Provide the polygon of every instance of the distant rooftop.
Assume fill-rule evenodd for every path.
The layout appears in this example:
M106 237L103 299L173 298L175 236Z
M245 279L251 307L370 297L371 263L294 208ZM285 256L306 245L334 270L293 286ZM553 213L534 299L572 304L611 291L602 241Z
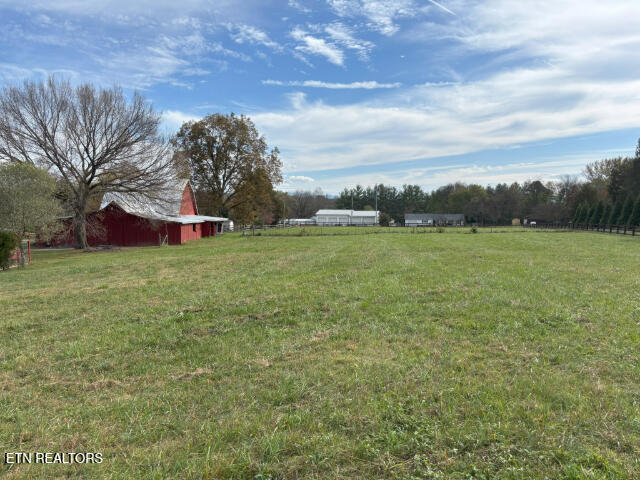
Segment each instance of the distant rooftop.
M444 214L426 213L406 213L405 216L405 221L410 220L431 220L436 221L440 220L453 221L465 220L464 214L454 214L448 213Z
M376 211L360 210L347 210L325 209L321 209L316 212L316 216L319 215L349 216L356 217L376 217Z

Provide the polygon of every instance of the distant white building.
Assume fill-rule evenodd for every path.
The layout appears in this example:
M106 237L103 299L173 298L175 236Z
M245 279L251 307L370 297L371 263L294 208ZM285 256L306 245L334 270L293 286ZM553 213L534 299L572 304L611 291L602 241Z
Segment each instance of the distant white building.
M368 211L346 210L332 210L324 209L318 211L315 216L316 224L320 226L337 225L373 225L378 224L379 211Z
M316 222L314 218L308 219L299 219L294 218L290 219L285 219L284 222L285 225L298 226L310 225L314 225L317 223Z
M419 226L448 225L463 226L465 221L464 214L443 214L421 213L416 214L408 213L405 216L405 226L410 226L414 227Z

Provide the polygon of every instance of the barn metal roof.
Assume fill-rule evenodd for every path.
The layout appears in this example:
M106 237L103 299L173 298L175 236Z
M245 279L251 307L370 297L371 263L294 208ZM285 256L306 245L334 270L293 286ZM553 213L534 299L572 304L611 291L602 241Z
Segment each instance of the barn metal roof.
M115 204L127 213L152 220L184 224L203 223L208 221L215 222L227 221L229 219L222 217L214 217L198 215L180 215L180 211L182 200L182 195L189 180L179 180L175 184L168 188L158 196L163 198L150 198L140 195L124 193L106 193L103 197L100 209L102 210L111 204Z

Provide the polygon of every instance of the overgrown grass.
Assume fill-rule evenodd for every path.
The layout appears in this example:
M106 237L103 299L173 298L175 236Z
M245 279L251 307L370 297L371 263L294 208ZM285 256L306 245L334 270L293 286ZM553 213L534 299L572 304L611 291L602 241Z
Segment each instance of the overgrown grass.
M73 251L37 252L30 268L0 273L0 451L100 451L106 460L100 465L0 465L0 475L9 478L324 478L543 479L638 478L640 467L640 242L630 237L584 233L453 234L409 234L290 237L243 237L237 234L202 240L178 247L128 249L87 254Z

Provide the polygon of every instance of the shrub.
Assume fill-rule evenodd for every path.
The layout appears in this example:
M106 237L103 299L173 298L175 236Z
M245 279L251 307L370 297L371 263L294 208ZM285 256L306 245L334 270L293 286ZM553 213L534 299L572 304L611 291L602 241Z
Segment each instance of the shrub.
M382 212L381 212L379 216L379 222L380 226L389 226L392 219L390 215L388 213Z
M470 233L474 234L478 233L478 230L476 226L472 226L470 230Z
M0 231L0 268L4 269L8 268L9 264L9 258L14 250L18 247L18 241L17 237L13 233L2 231Z
M436 232L439 233L443 233L445 232L445 228L441 226L439 226L436 228Z

